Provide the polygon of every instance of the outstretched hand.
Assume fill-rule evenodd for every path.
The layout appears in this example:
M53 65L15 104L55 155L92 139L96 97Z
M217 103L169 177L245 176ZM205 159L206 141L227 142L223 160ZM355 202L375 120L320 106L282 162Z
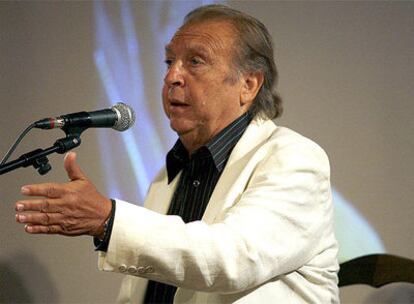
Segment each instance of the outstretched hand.
M69 236L88 235L102 237L104 230L104 224L110 215L111 209L111 201L99 193L94 186L83 173L76 161L76 155L73 151L65 155L64 166L70 180L69 182L60 184L56 183L48 183L23 186L21 190L22 194L27 196L38 197L26 200L17 201L15 205L17 222L26 224L25 227L26 232L34 234L60 234Z

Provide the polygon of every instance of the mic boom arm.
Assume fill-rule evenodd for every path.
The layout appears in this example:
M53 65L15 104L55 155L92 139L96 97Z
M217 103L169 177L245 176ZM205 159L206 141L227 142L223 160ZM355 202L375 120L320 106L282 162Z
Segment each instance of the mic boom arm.
M79 136L67 136L67 137L59 139L54 143L54 145L46 149L37 149L30 152L22 155L17 159L0 166L0 176L6 173L21 167L25 167L32 166L37 169L39 174L43 175L47 173L51 170L51 166L47 157L48 154L56 153L63 154L72 149L79 146L81 144L81 140Z

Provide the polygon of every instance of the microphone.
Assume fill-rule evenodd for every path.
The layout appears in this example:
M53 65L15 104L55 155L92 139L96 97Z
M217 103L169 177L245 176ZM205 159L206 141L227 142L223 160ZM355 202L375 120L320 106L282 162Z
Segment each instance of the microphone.
M57 128L66 129L72 127L78 127L83 129L92 128L112 128L118 131L124 131L130 128L135 123L135 114L133 109L129 106L121 102L119 102L110 108L106 109L89 112L85 111L63 115L55 118L46 118L35 122L34 127L42 129L52 129Z

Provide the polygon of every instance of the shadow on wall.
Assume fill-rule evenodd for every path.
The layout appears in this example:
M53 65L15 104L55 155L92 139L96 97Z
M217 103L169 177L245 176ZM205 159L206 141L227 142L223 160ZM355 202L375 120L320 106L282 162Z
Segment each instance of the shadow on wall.
M24 253L11 254L12 259L6 260L0 260L0 303L58 303L58 292L47 270L34 256Z
M395 304L401 304L414 303L414 284L404 283L395 283L382 287L378 290L371 294L364 302L366 304L374 303Z

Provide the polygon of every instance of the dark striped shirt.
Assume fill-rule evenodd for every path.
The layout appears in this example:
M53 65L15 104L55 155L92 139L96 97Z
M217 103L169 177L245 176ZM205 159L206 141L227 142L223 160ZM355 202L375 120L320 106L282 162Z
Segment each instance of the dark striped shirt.
M181 170L182 173L168 211L168 215L179 215L185 223L193 221L201 220L213 191L229 157L232 150L246 129L251 119L249 114L246 113L234 121L217 135L207 144L203 146L190 155L179 139L167 155L167 164L168 182L170 183L177 175ZM149 281L144 303L172 303L176 289L177 287L153 281Z

